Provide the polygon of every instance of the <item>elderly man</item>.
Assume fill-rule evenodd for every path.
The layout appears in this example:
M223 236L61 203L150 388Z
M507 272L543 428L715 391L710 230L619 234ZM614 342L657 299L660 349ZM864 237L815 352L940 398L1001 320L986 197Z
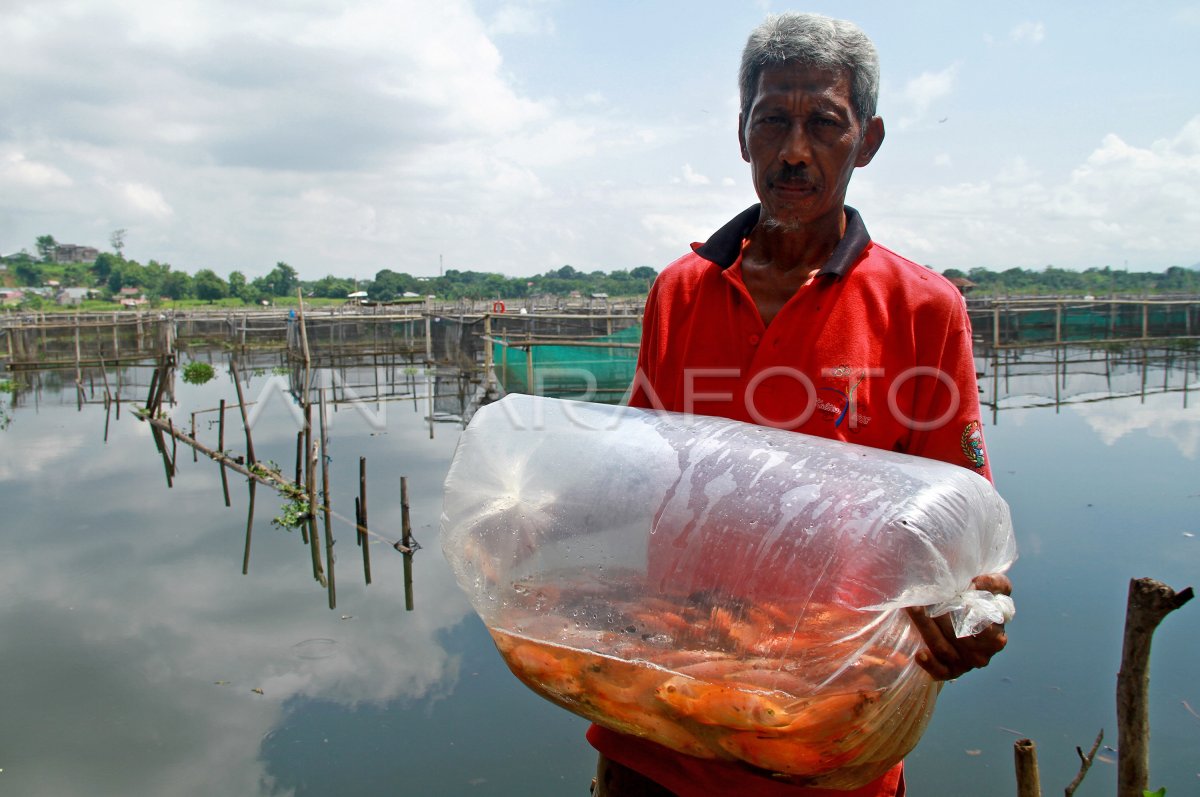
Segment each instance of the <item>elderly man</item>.
M875 47L854 24L813 15L785 14L769 18L750 35L741 63L738 140L760 202L742 213L661 273L648 298L637 374L629 400L632 405L727 417L961 464L991 478L979 423L970 326L960 294L945 278L872 242L860 214L843 203L853 171L870 163L884 141L884 123L876 113L879 70ZM890 797L904 794L902 763L868 786L848 793L814 789L720 762L695 758L594 725L587 738L601 752L595 794L622 797L649 795L772 797L831 795ZM917 660L934 678L946 680L986 664L1006 643L1003 626L993 626L972 638L956 639L945 617L931 619L921 610L909 612L927 647ZM1011 585L1003 575L980 575L976 588L1008 593Z

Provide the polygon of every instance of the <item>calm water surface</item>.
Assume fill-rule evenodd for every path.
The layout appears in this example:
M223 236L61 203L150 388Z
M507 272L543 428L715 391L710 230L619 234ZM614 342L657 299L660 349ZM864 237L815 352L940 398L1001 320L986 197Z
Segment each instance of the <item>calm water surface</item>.
M264 487L257 490L249 573L242 573L249 491L243 479L230 473L230 506L226 508L218 466L181 446L171 489L149 431L124 405L119 420L98 403L79 407L72 373L22 395L0 440L0 795L77 795L586 795L595 756L582 738L586 723L536 697L509 674L441 558L437 535L441 488L461 424L429 421L425 398L369 406L374 416L342 407L332 417L330 462L334 510L352 518L360 455L368 458L370 523L383 539L372 546L373 584L364 586L360 551L346 522L335 523L337 606L331 611L300 536L270 524L284 502ZM908 761L912 795L1013 795L1012 742L1024 735L1038 742L1044 789L1057 794L1076 773L1075 746L1089 747L1099 729L1116 746L1114 694L1128 581L1148 575L1180 588L1200 582L1200 396L1173 391L1067 405L1032 407L1010 388L1001 410L984 419L997 485L1012 507L1022 555L1011 574L1019 592L1009 648L992 666L946 686L930 729ZM1168 616L1155 637L1152 673L1152 787L1166 786L1170 795L1200 794L1200 601ZM258 458L293 467L297 426L288 401L266 388L273 374L259 370L245 390L266 399L253 434ZM415 611L405 611L402 559L386 542L400 538L399 478L408 476L414 533L423 546L414 560ZM231 379L221 367L219 379L199 388L175 380L174 423L187 427L191 413L236 400ZM1100 760L1076 794L1097 797L1115 791L1115 764ZM199 439L216 447L215 415L200 415ZM225 447L243 451L240 427L231 413Z

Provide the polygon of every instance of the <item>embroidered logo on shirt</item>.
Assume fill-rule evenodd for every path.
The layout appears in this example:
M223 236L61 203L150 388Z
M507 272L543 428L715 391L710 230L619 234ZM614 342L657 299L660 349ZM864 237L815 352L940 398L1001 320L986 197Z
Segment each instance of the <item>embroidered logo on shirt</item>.
M835 427L841 427L849 414L851 421L848 428L854 429L867 425L870 421L870 417L861 414L856 399L856 391L869 374L865 372L853 380L853 370L847 365L840 365L825 372L826 376L847 380L847 389L843 391L837 388L822 386L820 390L836 394L840 399L841 406L827 401L819 400L816 406L821 410L835 415L834 423Z
M972 421L966 425L961 437L961 447L964 455L970 464L977 469L985 468L986 460L984 449L982 431L979 421Z

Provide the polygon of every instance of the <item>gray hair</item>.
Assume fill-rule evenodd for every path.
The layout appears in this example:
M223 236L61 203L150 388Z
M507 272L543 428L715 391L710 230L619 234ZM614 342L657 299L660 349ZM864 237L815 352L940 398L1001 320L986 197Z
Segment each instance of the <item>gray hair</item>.
M789 12L770 16L751 33L743 52L739 75L740 102L743 124L748 121L750 108L756 93L760 76L765 68L789 62L826 69L848 70L851 80L851 104L861 124L875 117L879 83L879 60L875 46L863 31L852 23L815 14Z

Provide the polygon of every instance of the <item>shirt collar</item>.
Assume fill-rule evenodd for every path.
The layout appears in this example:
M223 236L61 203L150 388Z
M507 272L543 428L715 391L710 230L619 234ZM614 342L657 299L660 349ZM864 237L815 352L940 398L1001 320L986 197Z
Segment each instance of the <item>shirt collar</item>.
M743 242L758 223L761 205L755 204L738 215L718 230L703 244L693 244L693 249L697 254L724 269L733 265L741 255ZM853 207L845 206L846 222L845 233L826 262L817 273L820 275L844 276L867 248L871 240L859 213Z

